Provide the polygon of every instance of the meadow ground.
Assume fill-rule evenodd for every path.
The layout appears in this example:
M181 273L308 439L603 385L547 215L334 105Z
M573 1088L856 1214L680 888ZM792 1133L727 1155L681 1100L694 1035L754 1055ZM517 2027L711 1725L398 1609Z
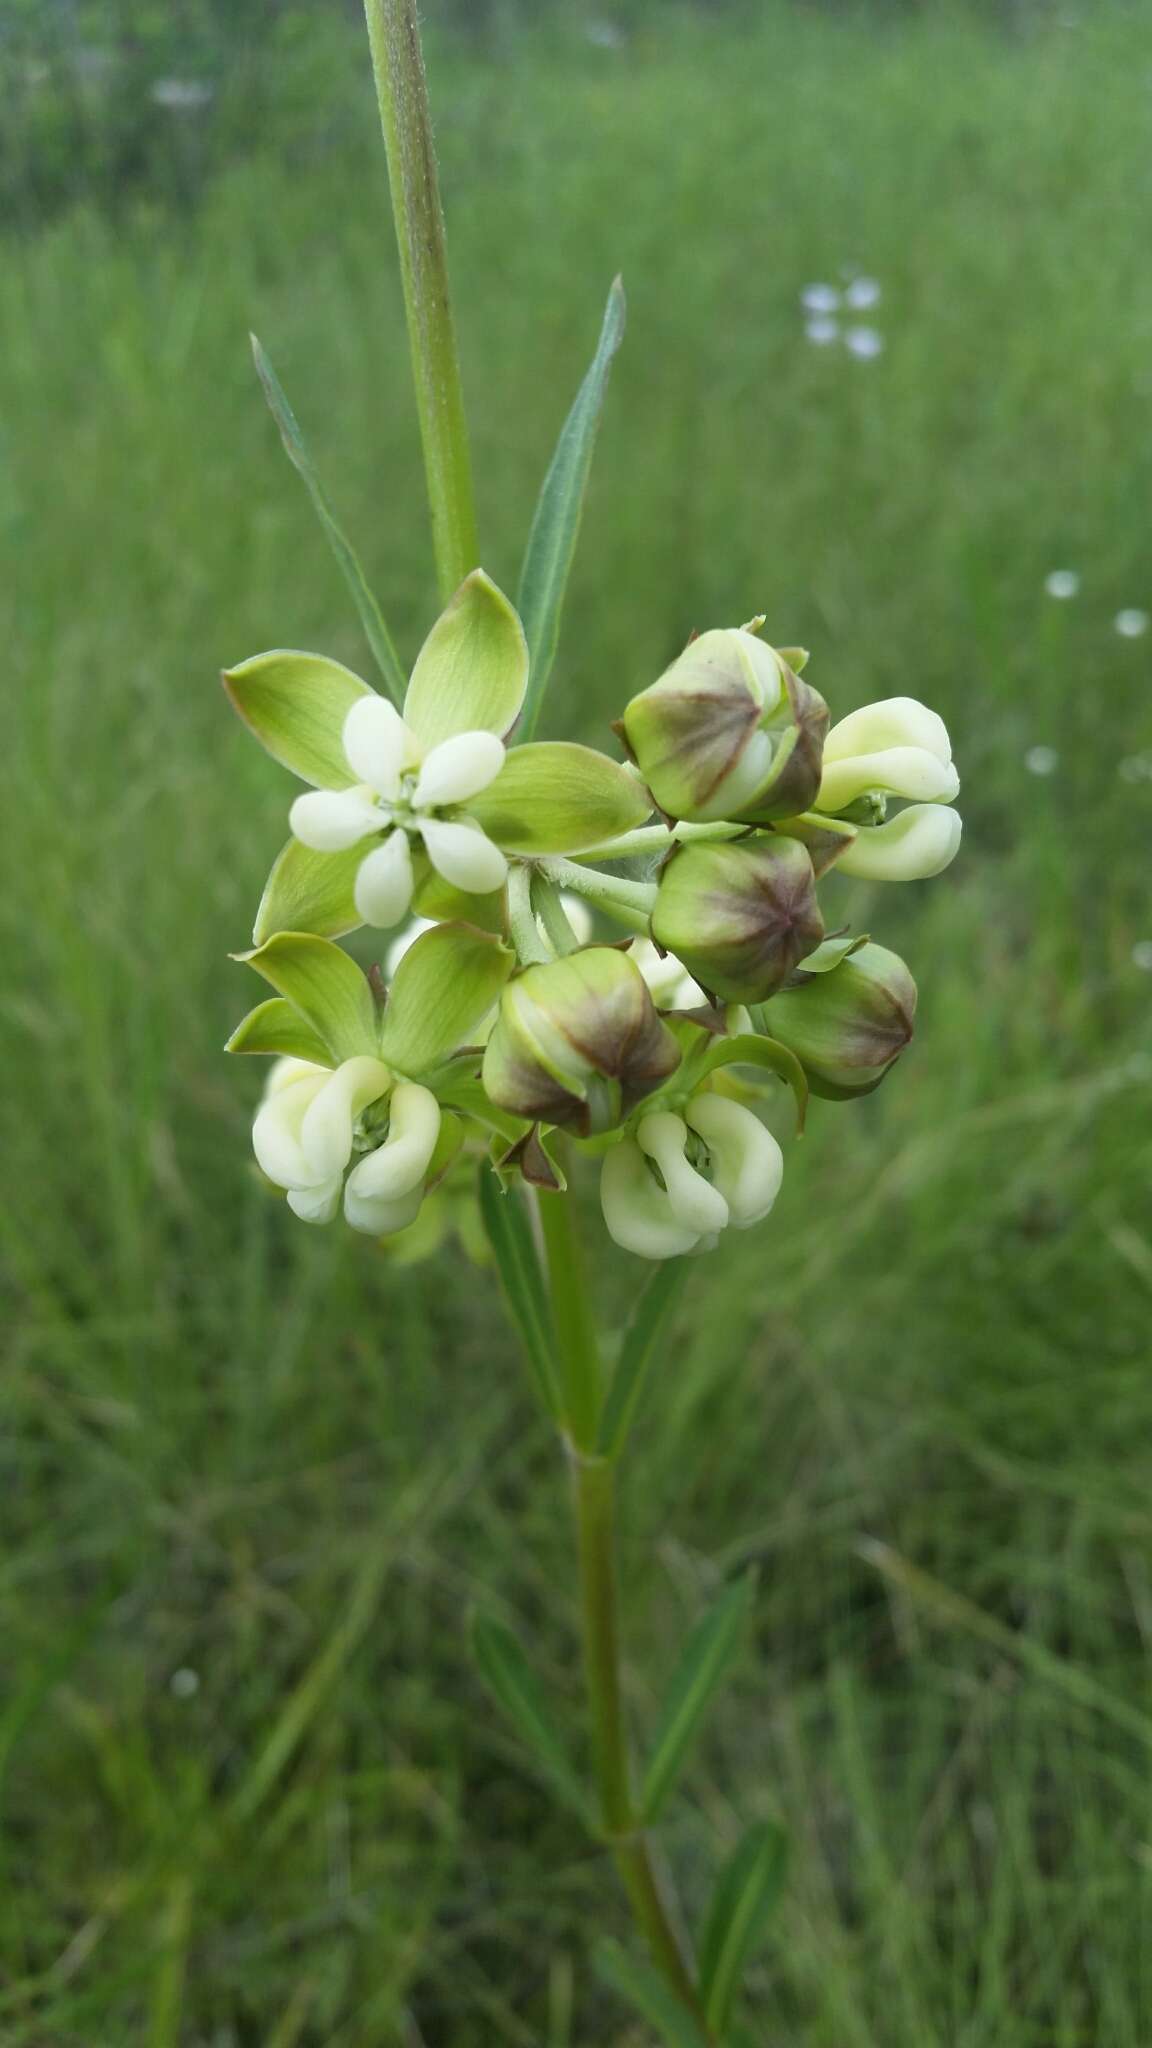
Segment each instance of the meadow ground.
M552 728L593 738L693 627L767 612L771 636L813 648L812 677L839 706L910 691L945 713L963 764L966 846L946 879L903 891L840 887L844 913L906 951L921 984L921 1038L888 1086L863 1106L818 1105L771 1224L701 1264L637 1437L626 1518L633 1710L642 1724L683 1628L741 1559L762 1565L754 1638L706 1738L666 1846L691 1902L747 1817L780 1816L792 1831L791 1882L751 1988L755 2039L784 2048L1143 2048L1151 2034L1150 1567L1152 637L1121 638L1113 615L1152 604L1152 278L1144 238L1152 20L1092 9L1011 39L959 20L875 28L772 12L749 34L666 19L617 49L579 40L432 51L488 569L511 584L538 481L618 268L631 295L553 696ZM140 202L113 223L79 207L5 249L0 267L0 638L4 646L2 1257L4 1276L0 2003L3 2048L589 2047L644 2039L584 1965L586 1934L619 1916L603 1867L540 1793L469 1666L463 1622L474 1602L527 1623L555 1689L577 1710L570 1536L562 1478L489 1289L452 1257L404 1273L348 1235L305 1231L254 1183L246 1154L257 1073L219 1052L253 992L232 964L282 825L288 784L227 715L215 671L268 644L314 645L363 666L356 623L253 385L246 330L271 349L406 649L414 650L434 603L399 299L365 83L315 144L252 148L183 213ZM882 284L874 359L805 340L800 290L855 263ZM606 1314L620 1320L636 1269L596 1258ZM1074 601L1044 595L1049 570L1081 573Z

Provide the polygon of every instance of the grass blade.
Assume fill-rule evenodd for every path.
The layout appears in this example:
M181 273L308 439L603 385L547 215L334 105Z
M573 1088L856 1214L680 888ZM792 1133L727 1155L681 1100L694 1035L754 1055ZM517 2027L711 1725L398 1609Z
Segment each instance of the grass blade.
M691 1742L737 1648L751 1605L757 1579L750 1571L726 1591L690 1634L668 1689L644 1783L642 1805L646 1821L656 1818L677 1778Z
M398 707L402 706L407 680L378 603L367 583L360 561L339 525L310 456L289 401L257 336L250 336L256 370L287 455L303 481L321 525L355 603L372 652L391 697Z
M623 1449L647 1381L647 1375L669 1315L675 1306L688 1271L686 1259L674 1259L661 1264L643 1292L627 1328L600 1422L597 1449L603 1455L614 1458Z
M489 1616L477 1613L472 1622L472 1648L483 1679L550 1782L587 1824L591 1824L585 1796L552 1717L544 1692L515 1633Z
M556 652L562 606L575 549L598 425L612 362L624 334L626 304L622 281L618 277L611 287L596 352L564 424L538 500L524 560L517 603L531 654L531 672L517 740L528 740L532 736Z
M705 2036L695 2020L675 1994L653 1970L630 1955L614 1941L602 1941L595 1950L594 1965L598 1975L649 2022L667 2048L708 2048Z
M719 1877L704 1928L700 1954L700 1990L709 2025L721 2033L726 2027L745 1966L781 1891L787 1860L787 1836L774 1822L756 1824L746 1832Z
M502 1192L497 1175L486 1165L480 1166L479 1199L482 1220L496 1261L508 1310L518 1334L541 1399L548 1414L559 1420L563 1415L563 1403L555 1360L555 1348L544 1280L523 1203L515 1191Z

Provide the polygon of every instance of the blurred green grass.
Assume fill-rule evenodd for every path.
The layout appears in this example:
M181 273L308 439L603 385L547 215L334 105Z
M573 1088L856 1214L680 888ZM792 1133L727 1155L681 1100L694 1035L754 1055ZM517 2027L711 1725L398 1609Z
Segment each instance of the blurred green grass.
M812 675L838 708L907 690L946 714L965 773L966 848L946 880L904 891L838 889L844 913L905 950L922 985L921 1039L875 1101L817 1108L771 1225L702 1265L636 1445L627 1524L633 1706L642 1723L680 1635L724 1570L753 1557L764 1569L755 1636L667 1842L693 1906L742 1820L780 1813L795 1833L791 1887L753 1986L756 2039L815 2048L1141 2048L1149 2029L1149 1344L1152 1249L1148 940L1152 784L1119 773L1152 747L1152 641L1117 638L1113 613L1152 602L1145 522L1152 468L1152 274L1146 262L1148 18L1102 9L1007 38L950 11L898 26L766 10L753 31L657 16L619 49L530 36L499 54L433 45L433 72L489 570L512 584L538 481L618 268L631 295L553 694L553 728L592 737L695 626L767 612L772 637L813 648ZM402 1275L347 1236L305 1232L248 1175L248 1122L259 1077L218 1050L251 993L230 964L283 828L286 780L229 721L213 672L267 644L315 645L363 667L355 621L254 387L245 331L268 345L406 650L414 650L435 601L382 172L365 88L324 151L253 148L179 217L147 201L113 221L82 207L6 247L0 271L0 636L6 649L0 1242L4 1287L0 1959L4 2048L352 2048L640 2042L584 1968L585 1936L616 1913L603 1868L532 1784L467 1663L462 1620L476 1599L528 1624L550 1681L577 1714L567 1503L489 1292L451 1259ZM804 342L799 290L853 262L881 280L884 354L870 363ZM623 1259L596 1276L617 1321L637 1280ZM1044 574L1070 565L1084 580L1073 604L1044 597ZM1027 772L1032 746L1058 751L1053 774Z

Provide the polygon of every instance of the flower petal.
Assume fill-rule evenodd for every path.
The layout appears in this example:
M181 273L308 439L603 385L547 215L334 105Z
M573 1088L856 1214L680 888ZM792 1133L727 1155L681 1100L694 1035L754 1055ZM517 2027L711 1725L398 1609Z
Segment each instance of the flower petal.
M711 1155L715 1185L728 1203L730 1223L737 1228L746 1228L762 1219L771 1210L783 1180L784 1162L780 1145L752 1111L728 1098L709 1092L695 1097L684 1112L688 1122L704 1139Z
M349 766L356 778L382 797L392 799L398 794L401 771L414 754L414 740L398 711L385 699L374 694L358 699L349 710L342 729L342 744Z
M359 867L354 884L354 900L357 911L365 923L383 929L393 927L407 914L411 901L413 886L412 858L407 833L397 828L381 844L366 855Z
M308 1223L322 1225L333 1221L339 1209L343 1180L342 1174L337 1174L317 1187L292 1189L287 1192L288 1205L299 1219Z
M899 746L868 753L862 753L831 762L825 761L815 808L828 812L839 812L867 791L876 790L920 801L951 801L959 792L959 777L952 764L926 749L913 746Z
M627 1137L609 1151L603 1162L600 1186L601 1204L608 1233L619 1247L649 1260L669 1259L694 1250L699 1240L699 1233L688 1229L674 1216L667 1192L658 1186L636 1141Z
M906 746L925 749L944 763L952 759L952 749L945 722L931 709L911 697L893 697L861 707L836 723L827 734L824 747L824 763L842 760L860 754Z
M344 1061L319 1090L305 1112L300 1133L303 1153L317 1180L343 1174L352 1153L355 1119L369 1104L385 1093L391 1083L391 1071L379 1060L367 1055Z
M674 1217L684 1228L703 1235L722 1230L729 1221L728 1205L721 1193L690 1165L685 1150L688 1133L683 1119L666 1111L658 1111L642 1119L636 1130L637 1141L642 1151L655 1160L661 1171Z
M422 818L421 831L426 851L433 865L445 881L469 893L483 894L502 887L507 875L508 863L503 853L487 837L483 830L471 820L446 821Z
M361 1233L377 1237L390 1236L405 1229L415 1221L424 1199L423 1184L419 1183L407 1193L394 1199L383 1197L367 1197L352 1187L350 1178L344 1189L344 1214L349 1226Z
M958 851L962 830L960 817L955 810L934 804L919 804L910 806L880 826L859 828L855 839L838 860L837 872L867 879L907 881L932 877L948 866Z
M417 1083L401 1082L392 1090L389 1133L384 1145L360 1161L348 1177L345 1190L345 1215L353 1228L376 1234L400 1228L415 1217L423 1191L423 1185L440 1134L440 1107L434 1095ZM402 1222L394 1217L412 1195Z
M318 1067L312 1073L284 1080L274 1072L274 1092L261 1103L253 1123L252 1144L257 1162L267 1178L282 1188L313 1186L323 1176L313 1172L300 1141L305 1112L330 1077Z
M357 789L344 792L314 791L298 797L291 806L289 822L293 836L304 846L321 853L334 853L346 850L370 834L380 830L385 821L366 790Z
M503 742L493 733L478 731L458 734L437 744L425 758L413 795L414 806L421 808L460 803L486 789L500 772L506 755Z

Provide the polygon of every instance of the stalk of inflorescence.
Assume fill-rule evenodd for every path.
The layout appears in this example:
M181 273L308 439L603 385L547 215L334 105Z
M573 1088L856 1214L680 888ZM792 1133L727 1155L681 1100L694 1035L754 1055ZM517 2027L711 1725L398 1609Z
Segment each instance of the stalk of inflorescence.
M584 1665L592 1728L600 1825L655 1966L710 2040L691 1974L658 1881L632 1787L632 1768L624 1710L616 1561L616 1459L594 1449L605 1400L599 1344L582 1276L573 1195L566 1191L544 1197L539 1209L566 1422L564 1442L572 1470L580 1569ZM447 599L478 564L468 435L449 286L444 226L417 13L413 0L364 0L388 163L439 584ZM519 863L509 876L510 929L518 957L525 966L564 954L570 938L555 891L566 883L635 930L646 929L651 887L553 861L538 871L547 886L543 902L533 903L531 870ZM611 849L618 857L649 850L648 842Z

